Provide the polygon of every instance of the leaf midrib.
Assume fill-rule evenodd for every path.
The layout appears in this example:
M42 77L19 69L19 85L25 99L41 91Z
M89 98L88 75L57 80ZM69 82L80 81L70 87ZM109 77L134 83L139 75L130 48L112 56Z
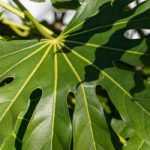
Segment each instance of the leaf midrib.
M150 53L145 53L143 52L142 54L142 52L127 50L126 51L122 49L110 47L96 44L94 43L87 42L87 43L80 42L80 41L66 40L67 42L73 44L71 43L76 44L80 45L78 46L82 46L82 45L94 48L102 48L107 49L111 51L118 52L122 53L122 52L131 54L136 55L140 55L149 56L150 54Z
M50 143L51 143L50 145L51 149L50 147L51 150L53 149L53 141L54 133L55 119L56 104L57 97L57 93L58 81L58 61L57 52L56 54L57 49L55 45L53 48L54 58L54 90L53 88L54 93L53 91L54 95L53 100L52 109L50 110L52 110L51 114L52 112L52 116L51 120L52 118L51 125L51 129L52 127L51 132L52 130L50 139L51 140Z
M86 112L88 117L91 134L93 142L92 141L95 150L97 149L96 146L94 135L92 127L92 124L90 115L88 107L87 99L83 85L84 84L79 85L81 86L81 90L83 95L84 105L85 103ZM74 67L69 59L66 54L62 53L64 57L64 58L72 71L75 76L79 82L80 84L82 81L78 73Z
M73 37L88 33L101 29L102 29L113 26L114 27L126 24L129 22L129 18L126 20L128 21L124 21L120 22L122 21L113 24L109 24L101 26L97 26L89 29L90 30L84 30L80 32L68 35L70 36L68 37ZM143 19L139 19L132 21L135 23L136 22L149 20L149 18L143 18L145 19L141 18ZM82 25L83 23L84 25L84 22L80 24L75 28L73 29L75 29ZM66 32L66 34L69 34L71 32ZM131 20L132 18L133 17L130 18ZM64 34L65 36L65 33Z
M44 45L40 47L35 51L34 51L31 53L27 55L27 56L20 60L16 63L14 64L10 67L4 72L1 74L0 73L0 78L7 74L7 73L13 69L14 69L19 65L30 58L31 57L41 51L47 44L44 44Z
M22 49L19 49L15 51L9 53L5 55L1 55L0 58L0 60L10 56L12 56L25 51L35 47L44 43L46 42L44 41L45 42L40 42L26 47Z

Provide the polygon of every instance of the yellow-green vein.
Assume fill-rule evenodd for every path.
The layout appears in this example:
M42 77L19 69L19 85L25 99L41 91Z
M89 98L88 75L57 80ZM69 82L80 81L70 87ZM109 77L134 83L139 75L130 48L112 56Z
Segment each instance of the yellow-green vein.
M125 89L114 79L107 73L103 70L95 65L89 60L83 56L82 56L78 53L72 49L71 49L67 46L65 45L66 48L70 51L76 56L88 64L92 65L94 67L98 70L101 71L102 74L113 83L120 89L122 89L120 90L124 92L122 93L124 93L131 99L133 99L133 96ZM144 112L148 115L150 116L150 112L147 111L141 104L136 101L133 102Z
M105 76L111 81L125 93L127 94L125 95L128 95L131 99L132 95L131 97L130 92L129 94L127 90L126 90L116 81L107 73L106 72L95 65L89 60L83 56L82 56L78 53L75 51L71 49L67 46L65 45L66 48L70 51L76 56L88 64L93 65L96 69L101 71L101 73Z
M33 76L41 65L47 56L51 48L51 47L52 46L48 47L43 55L39 61L36 65L34 69L33 70L26 79L24 83L22 85L19 90L13 98L10 103L6 108L1 117L0 118L0 124L4 118L9 111L10 109L16 101L17 99L20 95L24 89L28 84L30 80L31 80Z
M94 137L94 133L93 132L91 119L88 107L87 96L86 98L85 90L83 86L83 84L79 85L81 86L81 91L83 95L83 98L84 102L87 115L89 122L91 134L93 142L93 146L95 150L96 150L96 145ZM78 73L74 67L65 53L62 53L64 57L64 58L66 61L68 65L72 71L79 82L83 82L82 81Z
M119 52L123 53L122 52L131 54L140 55L148 55L146 56L150 55L150 53L138 52L138 51L124 50L122 49L109 47L105 46L92 43L87 42L89 43L84 43L79 41L65 40L69 43L76 44L80 45L78 46L82 45L95 48L102 48L112 51Z
M84 21L80 23L70 29L65 32L63 32L61 33L65 36L68 36L66 35L70 33L79 27L84 24Z
M22 63L31 57L39 52L45 47L48 45L47 43L45 44L39 48L35 51L34 51L19 61L13 65L4 72L1 74L0 75L0 79L2 77L10 71L15 68L20 64Z
M118 26L123 25L127 23L128 23L129 20L125 21L119 22L113 24L109 24L101 26L100 25L89 29L90 30L86 30L76 33L72 34L68 37L72 37L87 33L101 29L106 28L112 26ZM77 25L73 27L67 31L63 33L65 36L68 36L66 35L72 32L82 25L83 25L85 21L82 22ZM133 22L144 21L150 19L148 18L144 19L146 18L142 19L138 19L133 21Z
M0 56L0 60L13 55L17 54L26 50L28 50L42 44L46 42L45 40L44 42L40 42L29 46L22 49L17 50L12 52L5 55Z
M50 149L52 150L53 148L53 143L54 129L55 115L56 103L57 95L57 91L58 77L58 62L57 55L56 51L57 51L56 45L55 44L53 48L54 52L54 90L53 94L54 92L52 107L51 105L52 109L52 118L51 122L52 124L51 129L52 127L51 132L52 130L51 136L51 140L50 138L51 141L51 145L50 143L51 148Z

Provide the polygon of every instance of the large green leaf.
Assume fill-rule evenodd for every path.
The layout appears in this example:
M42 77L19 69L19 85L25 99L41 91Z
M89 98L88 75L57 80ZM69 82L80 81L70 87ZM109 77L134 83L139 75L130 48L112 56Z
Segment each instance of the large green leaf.
M34 113L32 120L33 123L29 126L30 134L23 145L23 149L40 149L47 146L52 147L54 146L57 149L69 149L71 127L69 119L65 97L66 96L62 97L63 92L58 94L56 89L62 87L57 87L57 73L53 70L57 70L57 66L56 58L51 59L49 54L53 53L51 46L49 47L47 42L29 41L15 41L13 42L1 42L1 67L0 71L1 75L1 83L3 82L2 86L0 90L1 96L1 106L0 113L1 111L0 137L0 141L2 146L5 150L5 141L7 146L12 147L12 143L15 146L11 138L14 139L14 135L18 134L18 139L22 140L23 136L22 125L22 122L16 120L24 120L21 114L27 110L31 112L32 111L28 109L33 109L32 104L37 103L36 99L31 103L30 96L33 91L37 89L42 89L42 95L39 102L37 107L38 111ZM11 77L14 79L10 82L7 86L6 81ZM9 145L7 141L10 141ZM59 133L57 136L57 131ZM20 130L22 133L19 133ZM41 136L43 133L43 137Z
M149 20L150 10L149 12L150 1L145 2L144 4L131 10L126 8L130 1L116 1L113 6L106 2L98 3L98 1L94 1L91 5L88 5L90 2L85 1L85 5L82 6L81 10L79 10L74 18L70 24L66 29L65 34L72 33L68 37L67 41L70 45L66 47L72 52L70 57L76 67L79 62L77 59L73 59L72 54L77 56L79 58L84 62L83 69L80 69L80 75L82 70L85 77L84 81L92 81L99 80L99 84L101 84L107 91L113 103L119 112L123 120L133 127L136 132L136 136L138 136L148 143L149 143L150 139L149 134L149 119L150 115L149 108L149 87L143 83L139 77L138 79L138 72L134 71L134 67L141 66L149 67L148 61L150 57L148 50L149 48L148 44L149 42L149 38L142 35L141 39L133 40L129 39L124 36L124 33L130 29L135 29L139 30L145 28L149 28ZM97 10L94 6L105 3L102 7L98 8L100 12L94 16L90 18L89 11L88 7L90 7L92 16ZM119 63L125 64L125 62L128 69L123 69L125 68L119 65ZM128 64L132 65L133 69L129 67L128 68ZM73 137L77 140L77 136ZM86 2L87 2L87 6L86 8ZM74 122L76 125L76 120ZM94 7L92 8L92 4Z
M115 149L112 143L111 130L102 106L96 94L95 89L97 85L102 86L107 92L111 101L120 114L122 120L126 126L134 131L127 144L123 149L130 149L130 143L134 143L134 149L148 149L150 141L150 131L149 127L150 123L149 98L149 86L148 82L138 76L138 72L134 69L138 66L144 66L149 67L149 37L142 35L140 39L133 40L124 36L124 33L130 29L136 29L139 31L144 28L149 28L150 6L150 0L131 10L126 7L133 0L118 0L111 5L111 0L84 0L81 5L72 21L60 35L55 39L51 40L47 39L38 41L34 40L30 40L24 41L20 40L16 41L0 42L0 136L0 149L5 150L21 149L38 150L43 149L66 150L71 148L72 132L73 134L73 149L76 150L84 149L101 150L106 149L111 150ZM67 100L70 93L74 96L75 107L72 122L70 118L67 106Z

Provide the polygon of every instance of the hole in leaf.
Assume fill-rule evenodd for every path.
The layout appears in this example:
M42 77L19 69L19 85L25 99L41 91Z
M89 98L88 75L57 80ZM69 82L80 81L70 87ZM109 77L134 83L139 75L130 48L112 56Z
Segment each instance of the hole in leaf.
M131 139L128 137L124 139L127 141L129 141Z
M73 115L75 104L75 96L73 92L69 92L67 96L67 101L69 113L71 119L72 121Z
M42 90L39 88L35 90L31 93L30 98L31 103L32 102L40 99L42 95Z
M96 93L99 98L101 105L103 103L104 106L105 103L105 107L102 108L104 108L105 114L106 113L111 116L112 117L119 119L121 119L121 117L118 111L113 104L107 92L102 86L98 85L97 84L95 91L96 89ZM108 113L107 112L105 109L108 109L109 108L110 109L111 111L112 112ZM107 105L108 108L106 108L105 108Z
M119 68L124 70L128 70L133 72L134 70L135 72L135 67L129 64L119 60L118 60L114 62L114 65Z
M143 27L142 31L145 36L149 36L150 34L150 29L144 28Z
M67 103L69 108L74 109L75 101L75 96L73 92L69 92L67 96Z
M145 37L150 35L150 30L148 29L140 28L142 29L130 29L128 30L124 33L124 37L130 40L136 40L141 39Z
M75 106L75 96L73 92L69 92L67 96L67 99L68 109L71 122L73 119L74 110ZM71 149L73 149L73 136L72 134L71 145Z
M99 95L104 96L102 97L107 97L108 96L106 91L99 85L97 85L96 88L96 94Z
M104 110L104 113L106 120L107 123L111 134L111 138L114 146L116 149L120 149L121 145L122 146L120 142L119 141L118 137L114 131L113 130L111 126L111 120L114 118L121 119L120 115L118 111L115 107L110 99L108 94L107 92L102 86L98 85L97 84L95 91L96 89L96 93L99 98L101 104ZM108 114L107 111L110 110L110 111Z
M108 97L107 93L102 87L98 85L97 87L96 85L96 94L98 97L100 104L101 102L101 106L102 106L104 111L109 114L111 113L111 110L108 104Z
M131 29L127 30L124 34L124 37L128 39L133 40L141 39L141 35L137 30L133 29Z
M130 2L128 6L130 9L134 9L139 5L146 1L147 0L135 0L131 2Z
M1 81L0 82L0 87L2 87L6 85L11 83L14 79L13 77L8 77L6 78Z
M96 80L99 78L99 73L100 71L96 68L91 65L89 65L85 67L85 81L88 82Z
M17 136L15 143L16 150L21 150L22 148L22 142L26 131L31 118L34 112L34 110L35 110L38 103L42 96L42 90L39 88L36 89L31 93L30 98L30 103L27 111L23 117L22 120L20 127L18 131Z

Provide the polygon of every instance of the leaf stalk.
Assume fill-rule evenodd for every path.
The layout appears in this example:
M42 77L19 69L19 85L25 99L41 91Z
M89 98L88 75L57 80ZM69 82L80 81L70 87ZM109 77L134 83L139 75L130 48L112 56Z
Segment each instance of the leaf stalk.
M35 19L32 15L22 4L19 0L13 0L17 6L18 6L20 10L18 10L15 8L6 3L2 3L4 2L0 0L0 6L13 13L20 17L20 18L25 19L25 17L31 21L39 32L40 32L40 34L46 38L51 39L53 39L52 35L54 34L53 31L47 28L43 25L38 22L37 19ZM15 32L19 33L19 30L16 28L13 27L15 26L11 26L13 30L15 30Z
M23 12L12 6L1 0L0 1L0 7L1 7L9 11L23 19L25 16Z

